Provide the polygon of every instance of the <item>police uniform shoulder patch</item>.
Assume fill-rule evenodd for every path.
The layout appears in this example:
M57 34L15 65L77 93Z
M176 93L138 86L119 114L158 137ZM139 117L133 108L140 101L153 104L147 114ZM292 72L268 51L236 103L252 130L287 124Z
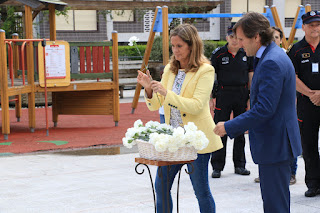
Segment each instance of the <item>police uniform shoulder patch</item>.
M217 48L211 53L214 54L220 50L222 48L220 47Z
M289 53L291 49L293 46L293 44L290 44L286 51L286 53Z

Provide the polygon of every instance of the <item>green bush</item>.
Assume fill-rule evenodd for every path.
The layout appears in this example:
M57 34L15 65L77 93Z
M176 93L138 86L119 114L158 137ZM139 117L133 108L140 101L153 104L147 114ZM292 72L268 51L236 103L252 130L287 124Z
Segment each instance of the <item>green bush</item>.
M226 41L206 41L202 42L204 43L204 55L209 59L210 59L212 52L217 48L225 45L226 43Z
M126 58L126 57L130 60L142 60L146 47L146 45L137 45L137 48L136 47L136 46L118 46L118 52L119 58ZM138 47L139 51L137 50ZM140 50L140 54L139 53ZM141 54L141 56L139 55Z
M150 56L150 60L157 61L162 61L163 56L162 51L162 37L160 36L156 36L154 39L154 41L152 47Z
M131 46L125 45L127 46L119 46L118 49L118 54L121 61L121 58L126 58L129 60L141 60L141 58L135 46ZM153 44L150 56L150 60L155 61L162 61L162 37L158 36L156 36ZM224 46L226 43L226 41L204 41L204 55L210 59L212 51L216 49L218 47ZM146 45L137 45L143 57L146 47ZM169 49L170 51L170 55L172 54L171 47L171 45Z

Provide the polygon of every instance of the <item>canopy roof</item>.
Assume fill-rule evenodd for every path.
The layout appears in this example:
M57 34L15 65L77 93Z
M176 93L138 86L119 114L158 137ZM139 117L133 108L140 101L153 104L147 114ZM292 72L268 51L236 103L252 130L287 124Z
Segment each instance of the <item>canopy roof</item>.
M209 11L215 8L224 1L203 1L181 0L162 0L155 1L151 0L141 1L129 0L125 1L101 0L62 0L64 1L56 0L0 0L0 6L4 5L21 6L27 5L31 7L35 11L45 10L48 9L48 4L55 4L56 9L61 10L66 6L73 10L121 10L144 9L153 9L159 6L166 6L170 7L179 6L184 6L189 9L199 9Z
M224 1L208 1L178 0L156 0L134 1L136 0L131 1L127 0L128 1L96 0L63 0L68 3L68 7L75 10L121 10L144 9L153 9L159 6L168 6L169 8L175 6L184 6L190 8L199 8L206 9L207 11L215 8Z
M25 5L30 6L33 10L37 11L42 10L47 10L49 4L54 4L56 9L61 10L63 10L66 5L67 7L67 3L64 2L59 0L0 0L0 5L20 6L24 6Z

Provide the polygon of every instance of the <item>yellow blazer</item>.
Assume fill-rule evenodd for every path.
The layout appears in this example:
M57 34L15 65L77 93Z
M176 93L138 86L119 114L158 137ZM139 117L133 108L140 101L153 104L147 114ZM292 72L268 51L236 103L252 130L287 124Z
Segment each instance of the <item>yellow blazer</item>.
M200 154L211 153L223 147L220 137L213 132L215 124L211 115L209 106L210 94L211 94L214 81L215 72L213 67L208 64L203 64L197 72L187 72L181 89L180 96L171 91L176 75L170 71L170 65L166 66L163 73L161 83L167 90L167 95L164 97L158 93L149 99L145 96L146 103L150 111L154 111L160 109L160 102L164 107L165 121L168 125L170 122L170 113L171 107L178 109L180 111L183 124L187 124L189 122L194 122L198 129L204 132L209 140L209 144L205 149L197 151Z

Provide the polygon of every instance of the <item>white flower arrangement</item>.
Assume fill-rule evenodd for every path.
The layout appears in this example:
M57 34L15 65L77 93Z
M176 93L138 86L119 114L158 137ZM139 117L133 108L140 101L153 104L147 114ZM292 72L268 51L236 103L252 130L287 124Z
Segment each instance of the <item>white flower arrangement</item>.
M167 150L170 152L175 152L181 147L193 147L197 150L201 150L207 147L209 143L209 141L206 136L202 131L198 130L196 125L192 122L190 122L182 128L183 127L173 128L172 126L165 124L161 124L155 121L150 121L144 126L140 119L135 122L133 127L128 129L125 135L126 136L122 139L124 146L130 148L137 143L134 141L139 139L150 143L154 145L155 149L159 152L163 152Z

